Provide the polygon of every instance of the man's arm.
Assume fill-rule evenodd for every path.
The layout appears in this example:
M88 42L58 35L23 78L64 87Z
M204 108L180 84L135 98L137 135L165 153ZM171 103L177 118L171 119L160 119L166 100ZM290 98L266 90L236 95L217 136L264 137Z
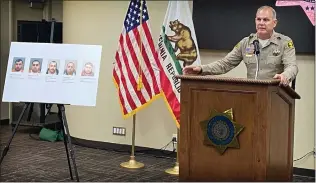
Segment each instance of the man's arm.
M235 46L233 50L229 53L222 59L211 63L206 65L201 65L202 71L201 69L201 74L206 75L215 75L224 74L231 70L237 66L239 65L243 58L242 55L242 46L245 39L243 39Z
M295 79L298 73L298 69L296 61L296 53L295 48L291 39L289 38L284 42L285 46L284 48L284 52L282 60L284 67L284 72L282 73L281 74L285 76L287 80L292 81Z

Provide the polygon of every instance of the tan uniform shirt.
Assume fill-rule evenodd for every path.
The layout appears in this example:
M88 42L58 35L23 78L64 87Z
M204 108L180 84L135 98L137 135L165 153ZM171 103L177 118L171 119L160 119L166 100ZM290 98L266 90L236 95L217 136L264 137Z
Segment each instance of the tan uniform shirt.
M292 40L288 37L279 33L274 32L270 39L264 47L259 43L260 50L260 54L258 56L259 68L258 75L257 79L272 79L275 74L282 74L291 81L295 78L298 72L298 66L297 68L295 49ZM247 69L247 78L254 79L256 74L257 66L257 62L256 57L254 53L254 49L253 42L257 38L256 34L250 34L250 36L243 38L234 48L231 52L227 54L224 58L220 60L206 65L202 65L202 75L215 75L222 74L226 73L234 68L239 65L243 59Z

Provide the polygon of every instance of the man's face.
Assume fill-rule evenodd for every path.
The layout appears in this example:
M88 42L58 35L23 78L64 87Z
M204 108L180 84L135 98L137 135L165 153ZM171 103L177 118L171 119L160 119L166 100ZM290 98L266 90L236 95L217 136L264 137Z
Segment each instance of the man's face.
M55 62L51 62L49 66L49 72L52 74L54 74L56 70L57 64Z
M32 72L36 73L39 72L40 68L40 63L37 61L36 61L32 63L32 70L31 68Z
M68 63L67 66L67 72L68 74L72 74L74 71L74 63Z
M90 74L92 71L92 66L89 64L87 64L84 69L85 73Z
M20 62L16 62L15 65L15 71L21 71L23 65L22 61L18 61Z
M267 35L272 34L273 30L275 27L277 23L277 20L273 19L273 13L271 9L267 8L263 9L261 9L261 10L257 12L255 21L256 25L257 34L262 35Z

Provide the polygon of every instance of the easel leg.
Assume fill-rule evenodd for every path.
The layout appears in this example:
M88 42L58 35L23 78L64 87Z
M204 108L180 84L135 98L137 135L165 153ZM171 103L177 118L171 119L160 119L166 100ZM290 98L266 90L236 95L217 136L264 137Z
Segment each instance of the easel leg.
M14 128L13 132L6 146L5 146L1 156L0 164L0 166L9 149L9 147L12 141L15 134L20 123L25 112L28 107L29 107L30 103L25 103L24 107L18 119L17 123Z
M31 119L34 108L34 103L29 104L31 105L29 111L27 119L27 121L28 123Z
M45 123L45 116L46 118L45 111L45 104L40 104L40 123L43 124Z
M64 124L63 126L62 124L62 130L64 143L66 151L67 158L69 169L71 180L73 180L72 169L71 167L69 155L67 143L67 139L65 135ZM58 110L58 116L60 120L62 123L63 124L63 123L62 115L60 110Z
M79 178L76 165L75 161L75 157L74 152L72 146L71 138L70 135L67 121L65 112L65 108L63 104L57 104L59 111L60 109L63 125L63 126L65 129L67 134L70 151L71 159L72 157L75 173L77 180L77 182L79 182ZM66 135L65 133L64 135Z
M33 109L34 103L30 103L29 102L30 106L27 118L27 122L30 122L33 111ZM11 125L12 129L12 134L14 130L16 128L14 127L18 125L17 124L13 124ZM22 108L22 113L23 113L26 113L24 112L26 111L23 112L23 110Z

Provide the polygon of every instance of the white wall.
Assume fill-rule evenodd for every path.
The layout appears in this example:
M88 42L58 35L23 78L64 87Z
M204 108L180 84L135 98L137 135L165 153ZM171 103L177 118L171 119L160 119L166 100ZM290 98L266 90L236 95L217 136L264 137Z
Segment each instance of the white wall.
M112 71L115 52L117 48L119 35L121 31L129 1L64 1L63 11L64 33L64 43L85 44L97 44L103 46L97 103L97 107L77 107L73 106L67 107L67 116L69 123L71 136L91 140L123 144L131 144L132 118L125 120L122 119L120 107L118 101L118 95L112 80ZM300 70L297 80L297 91L303 98L297 102L296 108L295 129L294 159L299 158L314 148L314 65L315 56L297 56ZM172 138L172 134L176 133L176 126L170 115L162 98L156 101L141 111L137 114L136 133L136 145L145 147L160 148L167 144ZM163 21L167 5L167 1L147 1L149 12L151 27L155 43L157 42L161 24ZM201 56L203 64L214 61L223 57L227 53L223 52L201 50ZM304 160L294 164L297 167L314 169L314 160L311 155ZM121 126L127 128L127 136L112 136L112 126ZM245 77L245 67L241 65L226 75L232 76Z
M93 44L103 44L101 68L97 101L97 106L92 108L84 107L71 107L67 109L67 114L71 131L71 135L85 139L123 144L131 144L132 118L123 121L117 95L112 78L112 65L119 35L122 29L122 22L124 18L128 4L128 1L95 1L91 2L85 1L65 1L64 4L63 20L64 24L64 43ZM136 145L155 148L160 148L167 144L172 139L172 134L176 132L175 122L171 121L170 115L165 106L161 98L140 112L136 116L137 120L136 125ZM160 10L166 8L166 2L155 2L156 9L150 10L152 22L160 22L160 17L152 15L157 14L162 14ZM112 126L121 126L127 128L127 136L112 136ZM159 28L156 24L153 30L154 35L158 34Z

